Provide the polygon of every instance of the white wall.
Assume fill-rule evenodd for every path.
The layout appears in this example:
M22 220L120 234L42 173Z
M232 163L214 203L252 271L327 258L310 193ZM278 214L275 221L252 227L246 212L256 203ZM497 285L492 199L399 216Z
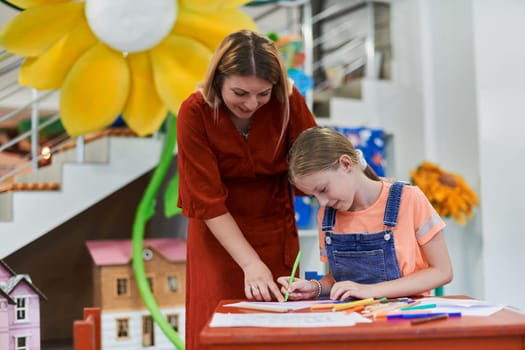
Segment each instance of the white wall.
M497 2L488 0L473 0L473 19L475 55L477 104L479 125L479 142L482 210L484 281L486 299L513 305L525 310L525 271L525 233L523 222L525 215L523 176L525 172L525 163L522 157L525 153L524 133L525 129L524 107L525 101L525 70L524 66L525 44L523 37L525 30L525 3L521 0L502 0Z
M522 244L525 240L520 219L525 213L525 209L522 203L525 192L519 182L525 167L519 156L525 153L523 106L525 99L523 58L525 54L525 45L520 35L525 31L525 2L518 0L493 1L487 0L392 0L393 41L395 62L394 81L414 82L413 87L418 89L418 79L413 74L421 74L421 101L417 101L418 93L413 94L414 104L422 104L420 120L415 116L413 132L424 132L424 158L436 162L448 170L461 174L480 196L481 204L472 221L462 227L449 220L445 234L454 265L455 279L444 291L448 294L464 294L516 307L525 310L523 295L525 288L525 257ZM403 133L395 133L396 145L406 143ZM396 152L396 156L414 158L419 151L407 153ZM420 64L409 61L419 57ZM418 24L413 20L417 12Z
M4 26L9 20L19 13L19 11L15 10L8 6L4 4L0 4L0 28Z
M445 169L462 175L480 196L481 205L468 225L461 226L448 219L445 234L454 267L454 281L445 287L445 294L463 294L525 309L525 302L522 297L525 284L523 241L519 219L525 212L524 207L519 201L525 194L518 182L525 166L519 157L525 149L522 134L525 129L521 102L525 100L525 75L521 58L525 56L525 45L518 35L524 32L525 3L519 0L499 2L476 0L392 0L393 77L391 82L365 82L363 102L335 103L335 119L355 120L381 127L394 135L394 147L395 177L405 178L411 169L425 159L436 162Z
M476 105L476 91L475 61L473 45L472 10L470 0L447 0L433 1L419 0L414 4L419 7L419 25L421 29L422 89L423 112L425 143L425 158L439 164L445 169L462 175L476 192L480 193L479 178L478 123ZM453 282L444 288L447 294L464 294L479 298L484 298L483 283L483 272L481 252L482 243L481 214L477 209L472 221L462 227L452 220L446 220L448 226L444 232L452 259L455 276Z
M479 193L479 165L477 108L476 102L471 0L391 0L391 36L393 50L392 81L364 80L363 85L363 100L333 100L331 104L332 120L341 123L380 127L393 136L392 154L387 154L388 168L393 171L386 175L402 179L409 179L410 171L426 160L437 163L444 169L462 175L475 191ZM454 269L454 280L445 287L445 294L462 294L484 299L482 258L480 254L482 248L481 213L476 211L475 218L463 227L448 219L444 233L449 249Z

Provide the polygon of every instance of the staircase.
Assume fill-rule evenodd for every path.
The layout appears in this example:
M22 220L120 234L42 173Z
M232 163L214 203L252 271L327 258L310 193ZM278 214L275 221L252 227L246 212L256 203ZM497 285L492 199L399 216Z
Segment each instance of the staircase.
M76 148L53 155L53 164L26 175L19 175L15 181L29 183L59 183L59 190L11 191L0 193L0 235L2 243L0 247L0 258L3 258L36 239L113 193L152 169L157 165L162 147L162 139L158 137L142 138L135 137L109 136L86 144L84 164L72 161L76 156Z

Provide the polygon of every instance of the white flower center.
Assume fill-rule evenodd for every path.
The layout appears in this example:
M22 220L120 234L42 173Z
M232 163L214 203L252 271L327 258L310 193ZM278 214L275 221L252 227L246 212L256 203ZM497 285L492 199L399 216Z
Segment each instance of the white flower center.
M172 28L176 20L178 11L177 0L86 0L85 13L88 24L98 39L116 50L124 52L139 52L152 48L165 38Z

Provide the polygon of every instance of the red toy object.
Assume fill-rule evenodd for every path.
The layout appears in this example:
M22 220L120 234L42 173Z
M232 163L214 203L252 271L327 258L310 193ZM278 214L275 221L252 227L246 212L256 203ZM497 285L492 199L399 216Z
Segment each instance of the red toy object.
M100 308L84 308L84 320L78 320L73 322L73 332L74 350L101 350L101 312Z

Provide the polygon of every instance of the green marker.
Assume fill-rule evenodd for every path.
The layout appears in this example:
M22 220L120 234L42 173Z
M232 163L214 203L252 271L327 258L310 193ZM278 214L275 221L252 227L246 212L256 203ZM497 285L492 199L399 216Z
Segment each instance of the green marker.
M302 254L300 250L299 250L293 266L291 274L289 281L289 286L293 283L295 274ZM289 291L286 291L285 296L285 301L287 301L289 296Z
M418 305L410 307L411 306L404 307L399 309L402 311L419 310L434 308L436 308L436 304L426 304L422 305Z

